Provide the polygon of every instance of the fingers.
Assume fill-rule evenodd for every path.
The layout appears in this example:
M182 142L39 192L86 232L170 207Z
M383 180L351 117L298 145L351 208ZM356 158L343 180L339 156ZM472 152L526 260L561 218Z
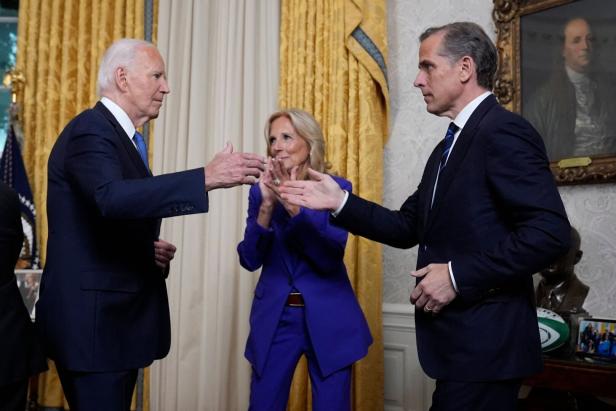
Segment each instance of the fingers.
M234 154L239 154L243 160L243 164L250 168L257 168L262 171L266 170L267 160L263 157L255 154L249 153L231 153Z
M287 194L281 194L280 196L282 200L290 204L297 206L304 207L307 205L305 200L301 195Z
M257 159L249 158L242 156L244 161L244 165L248 168L252 168L257 169L261 171L265 171L265 164L261 159Z
M302 201L302 197L305 192L307 188L307 180L295 180L291 179L284 182L279 186L278 185L277 190L282 199L292 204L301 206L305 205Z
M426 311L432 311L434 305L433 301L429 306L430 298L429 291L425 290L424 287L428 282L419 282L415 287L411 293L410 298L411 303L415 305L416 309L423 309ZM411 272L411 276L418 278L421 278L427 275L430 271L430 265L429 265L417 270Z
M207 191L220 188L227 188L243 184L253 184L257 182L262 173L266 168L266 161L264 157L250 153L238 153L232 152L233 148L230 144L227 144L222 152L218 153L210 163L205 168L205 182Z
M321 181L325 176L325 174L321 173L316 171L311 168L308 168L308 174L310 179L316 181Z
M410 296L411 303L415 304L416 308L435 314L439 312L455 298L457 294L452 285L447 263L433 263L411 273L414 277L422 279L413 290Z
M440 304L435 300L431 299L421 286L421 284L418 284L411 293L410 298L410 302L415 305L416 309L421 310L435 314L439 312L442 308L442 304Z
M256 183L266 169L267 161L261 156L255 154L249 153L233 153L238 154L241 158L240 162L243 167L241 173L243 177L240 184L252 184Z
M410 295L410 302L413 304L417 305L419 298L423 295L423 291L419 283L413 290ZM423 304L420 305L423 306Z
M176 247L172 244L163 240L158 240L154 242L154 253L155 261L156 265L162 268L166 267L174 257L176 251Z
M413 271L411 272L411 276L418 278L424 277L424 276L430 272L430 268L431 267L427 266L415 271Z
M258 175L256 176L250 176L251 175L244 177L244 178L241 182L241 184L246 185L252 185L258 182L259 180Z
M280 185L280 189L281 193L288 194L299 194L306 190L309 182L305 180L288 180Z
M294 166L291 171L291 180L297 180L297 176L299 168L299 166Z
M266 169L266 164L258 159L248 159L244 157L240 163L242 170L242 175L246 176L256 177L257 180Z
M226 142L224 147L222 151L224 153L233 153L233 146L230 142Z
M276 159L272 159L272 174L274 178L274 181L278 180L279 182L278 186L279 185L284 182L289 180L289 174L288 172L283 165L281 161Z
M174 253L177 249L173 244L161 239L159 239L154 242L155 249L163 249L168 250Z
M253 153L239 153L237 154L241 154L243 158L245 158L247 160L254 160L258 161L262 164L266 164L268 161L268 159L261 155L260 155Z

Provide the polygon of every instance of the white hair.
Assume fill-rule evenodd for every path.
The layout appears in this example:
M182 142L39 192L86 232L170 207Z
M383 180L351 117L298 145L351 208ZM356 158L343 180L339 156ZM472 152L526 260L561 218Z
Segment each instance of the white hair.
M151 47L156 48L153 44L145 40L125 38L115 41L105 52L101 61L98 74L97 89L98 96L102 96L111 89L115 81L115 71L120 67L131 67L139 48L146 47Z

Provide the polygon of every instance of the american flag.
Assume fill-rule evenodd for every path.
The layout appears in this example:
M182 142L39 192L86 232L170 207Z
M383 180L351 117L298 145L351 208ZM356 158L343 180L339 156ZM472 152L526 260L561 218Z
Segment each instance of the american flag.
M21 154L21 150L16 137L13 125L11 123L8 130L5 146L0 159L0 180L7 184L15 190L19 197L21 205L21 216L24 235L24 243L18 263L16 268L24 268L39 269L39 255L36 237L36 213L32 193Z

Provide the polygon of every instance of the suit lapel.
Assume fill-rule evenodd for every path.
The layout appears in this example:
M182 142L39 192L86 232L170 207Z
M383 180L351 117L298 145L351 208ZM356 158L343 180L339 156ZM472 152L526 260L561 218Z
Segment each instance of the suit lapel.
M494 96L490 95L477 107L465 125L456 141L446 165L440 174L432 208L428 205L429 214L426 229L433 221L442 205L444 196L452 182L454 181L459 168L462 164L479 126L483 118L491 108L498 104ZM435 161L436 168L438 168L439 161ZM435 187L432 184L431 188Z
M131 142L130 138L109 110L99 101L93 108L103 114L108 121L113 125L121 144L127 152L133 163L141 173L143 177L152 176L151 172L145 165L135 146Z
M423 197L424 204L423 205L423 227L427 226L429 216L431 211L432 201L432 197L434 186L438 172L441 154L443 150L443 141L441 141L435 148L426 165L426 168L424 180L427 184L425 189L426 191Z

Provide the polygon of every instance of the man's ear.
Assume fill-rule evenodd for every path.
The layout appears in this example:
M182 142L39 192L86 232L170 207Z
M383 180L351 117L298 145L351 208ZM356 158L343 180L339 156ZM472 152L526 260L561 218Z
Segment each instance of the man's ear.
M127 73L125 68L123 67L119 67L114 71L116 86L122 91L126 91L128 86L127 83Z
M459 78L462 83L465 83L469 81L475 73L475 64L473 60L470 56L463 56L458 62L459 70L460 68L459 74Z
M574 264L574 265L578 263L581 259L583 255L583 251L582 250L578 250L575 255Z

